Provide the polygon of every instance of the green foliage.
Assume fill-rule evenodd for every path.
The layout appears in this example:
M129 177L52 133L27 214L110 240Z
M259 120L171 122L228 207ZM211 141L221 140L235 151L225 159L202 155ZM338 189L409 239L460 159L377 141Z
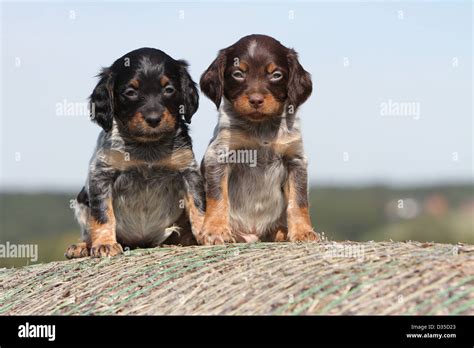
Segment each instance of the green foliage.
M41 238L44 236L58 236L71 229L77 229L77 225L73 218L73 212L70 206L70 200L76 199L74 194L38 193L39 194L16 193L0 193L0 240L20 241L33 238Z
M474 217L474 187L470 185L447 185L443 186L403 188L392 188L381 186L376 186L364 188L351 188L347 187L339 188L328 187L311 189L310 194L311 213L313 224L317 231L324 231L326 236L331 240L351 240L360 241L373 240L377 241L386 240L408 240L431 241L450 243L460 242L469 243L474 243L474 229L473 225ZM420 213L416 217L407 220L390 218L387 212L387 206L389 202L396 202L410 198L417 201L420 206ZM426 200L434 196L441 197L447 203L446 212L439 216L430 215L425 211L423 206Z
M310 190L310 208L313 224L318 232L323 232L331 240L352 240L356 241L377 240L413 240L452 243L460 242L474 243L473 212L474 202L472 185L446 185L442 186L411 188L392 188L377 186L363 188L345 187L315 187ZM39 262L47 262L53 260L62 260L64 251L68 245L77 241L80 236L79 229L70 206L70 200L75 198L75 194L31 193L0 193L0 243L38 244L39 252ZM410 219L394 218L387 214L387 204L408 198L418 201L421 208L418 215ZM442 198L446 203L446 211L438 216L426 212L423 208L424 201L435 195ZM25 265L30 261L23 259L0 259L0 266L14 266Z
M63 255L66 247L79 239L80 235L78 226L74 219L73 211L70 207L70 200L76 198L73 194L39 193L0 193L0 243L4 244L8 241L17 244L38 244L39 258L37 262L45 262L64 259ZM19 258L0 258L0 267L23 266L31 263L29 259Z

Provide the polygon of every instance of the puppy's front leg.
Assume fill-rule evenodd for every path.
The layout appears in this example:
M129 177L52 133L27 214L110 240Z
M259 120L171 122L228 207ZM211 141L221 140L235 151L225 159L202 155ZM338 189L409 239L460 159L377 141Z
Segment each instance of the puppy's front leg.
M88 231L90 235L91 243L90 255L94 257L114 256L123 253L121 245L116 240L116 225L112 202L112 179L110 175L98 174L89 178L90 214L88 224Z
M186 213L189 219L192 232L196 239L201 231L203 225L205 210L205 196L203 179L199 170L199 167L195 161L193 161L192 165L183 172L183 176L186 190L185 203Z
M204 174L206 189L206 210L203 227L197 238L198 242L201 244L213 245L214 244L222 244L236 241L232 234L229 223L228 179L229 175L229 169L226 163L219 163L216 156L210 156L208 152L204 159Z
M298 241L319 241L319 235L313 230L309 214L308 205L307 176L307 160L303 157L291 158L287 163L288 165L288 177L286 185L287 209L288 239L293 242Z

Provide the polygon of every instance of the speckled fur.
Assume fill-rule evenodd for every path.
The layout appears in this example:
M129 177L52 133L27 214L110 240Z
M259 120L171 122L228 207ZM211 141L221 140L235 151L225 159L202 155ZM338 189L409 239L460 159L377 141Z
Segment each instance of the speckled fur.
M159 165L161 159L168 157L177 147L186 148L184 144L188 143L187 136L178 134L174 137L162 140L160 146L156 146L144 144L138 148L136 144L127 145L114 124L112 131L108 133L102 132L99 136L96 148L89 165L90 170L85 189L89 196L89 187L90 179L97 175L115 177L112 188L113 206L116 219L116 231L117 241L126 246L136 247L155 246L162 244L172 233L179 233L180 228L172 228L185 211L184 198L186 191L184 173L188 171L198 171L199 167L195 160L186 168L177 169ZM107 150L115 150L123 153L127 153L135 160L142 160L149 163L130 168L125 171L119 171L107 164L107 157L104 153ZM90 208L82 203L77 203L75 214L81 226L83 241L90 241L87 226L87 216L90 212ZM181 138L182 145L176 140Z
M193 235L198 233L205 209L204 189L199 166L195 160L187 125L198 106L198 92L186 69L188 63L175 60L157 49L143 48L131 52L115 61L111 67L104 69L100 75L100 79L91 96L91 118L103 128L90 161L87 180L78 197L75 209L75 216L81 227L83 242L68 248L65 255L69 258L86 256L113 256L121 253L123 247L154 247L163 243L189 245L197 243ZM151 118L159 120L152 125ZM164 92L172 88L172 92Z
M288 176L285 155L273 145L289 141L292 146L303 148L298 116L284 114L257 125L249 122L235 114L228 101L224 100L224 104L220 107L218 123L214 131L214 136L209 145L204 158L204 166L212 166L217 159L217 153L224 148L232 148L236 146L244 146L247 144L233 144L229 137L223 135L227 130L232 134L236 132L246 134L250 146L257 151L257 166L253 167L246 163L229 163L229 199L230 207L229 212L231 228L239 235L240 239L247 241L266 240L266 234L279 226L286 225L286 213L287 204L283 189Z

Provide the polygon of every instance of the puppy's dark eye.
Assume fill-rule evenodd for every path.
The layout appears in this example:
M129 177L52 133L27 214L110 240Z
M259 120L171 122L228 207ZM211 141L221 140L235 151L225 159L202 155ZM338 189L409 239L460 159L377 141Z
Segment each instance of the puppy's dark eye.
M276 81L280 80L283 76L283 75L280 71L276 71L272 73L270 77L271 81Z
M232 73L232 77L235 79L240 81L244 79L245 76L243 72L238 70Z
M127 88L123 93L123 95L125 95L127 97L132 99L138 97L138 93L135 89L131 88Z
M164 88L163 93L168 96L172 95L175 91L175 88L173 86L169 85Z

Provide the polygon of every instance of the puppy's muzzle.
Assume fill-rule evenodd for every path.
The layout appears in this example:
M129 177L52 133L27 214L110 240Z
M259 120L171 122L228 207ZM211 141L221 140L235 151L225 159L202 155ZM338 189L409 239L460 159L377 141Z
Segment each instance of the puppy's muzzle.
M147 114L144 118L146 122L150 127L155 128L158 126L161 120L162 116L161 114L154 112Z
M258 109L263 106L264 102L264 95L260 93L253 93L249 95L248 99L249 103L253 108Z

